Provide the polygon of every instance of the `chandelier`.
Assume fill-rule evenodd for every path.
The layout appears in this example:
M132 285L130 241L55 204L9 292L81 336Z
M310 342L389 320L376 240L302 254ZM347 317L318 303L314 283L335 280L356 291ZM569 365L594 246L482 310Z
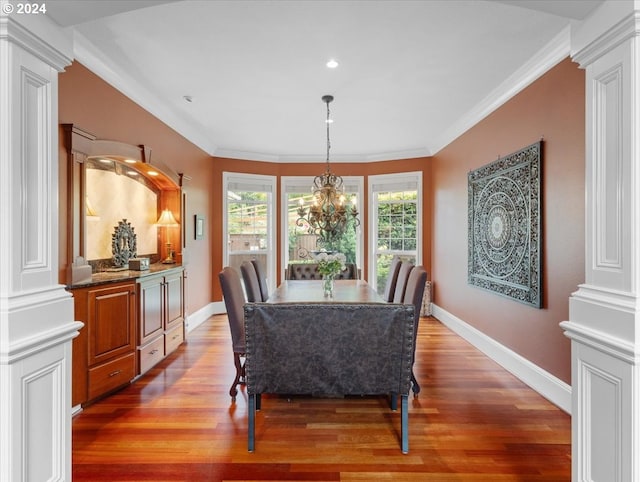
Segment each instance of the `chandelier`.
M312 189L313 193L313 203L306 209L302 197L297 212L299 218L295 223L300 227L307 227L308 233L316 235L319 244L326 245L341 239L350 223L355 227L359 226L358 214L355 195L351 200L351 207L346 207L346 197L343 191L343 178L331 172L330 163L330 126L331 122L329 104L334 98L330 95L324 95L321 100L326 103L327 109L326 126L327 132L326 169L324 173L314 178Z

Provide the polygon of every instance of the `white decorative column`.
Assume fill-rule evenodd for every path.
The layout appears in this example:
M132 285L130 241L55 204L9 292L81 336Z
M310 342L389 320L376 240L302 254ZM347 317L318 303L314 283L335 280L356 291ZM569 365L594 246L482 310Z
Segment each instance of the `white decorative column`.
M586 230L585 281L570 298L570 320L561 324L572 341L572 481L637 482L640 478L640 201L640 12L635 0L617 0L606 2L574 32L572 40L573 60L586 70Z
M19 15L0 8L0 91L0 481L71 481L71 341L82 324L73 322L73 299L58 282L58 91L57 76L71 60L72 42L60 29L44 15Z

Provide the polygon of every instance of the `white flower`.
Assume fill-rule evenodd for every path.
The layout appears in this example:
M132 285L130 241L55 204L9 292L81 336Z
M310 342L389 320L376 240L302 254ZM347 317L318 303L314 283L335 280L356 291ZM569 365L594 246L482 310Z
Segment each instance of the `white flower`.
M326 275L337 275L342 271L346 270L346 256L341 253L337 253L329 255L321 252L315 257L318 262L318 269L321 274Z
M326 252L319 252L315 257L315 259L319 262L328 260L329 256Z

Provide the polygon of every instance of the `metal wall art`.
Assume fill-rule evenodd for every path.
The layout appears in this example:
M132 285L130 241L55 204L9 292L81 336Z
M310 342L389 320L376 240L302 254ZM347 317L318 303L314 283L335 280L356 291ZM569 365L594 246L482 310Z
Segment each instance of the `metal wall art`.
M122 268L127 266L129 259L137 257L137 237L131 224L125 219L118 222L118 225L114 227L114 232L112 235L112 250L113 256L112 260L114 268Z
M541 154L542 140L523 149L470 172L468 178L468 283L538 308L542 307L541 236Z

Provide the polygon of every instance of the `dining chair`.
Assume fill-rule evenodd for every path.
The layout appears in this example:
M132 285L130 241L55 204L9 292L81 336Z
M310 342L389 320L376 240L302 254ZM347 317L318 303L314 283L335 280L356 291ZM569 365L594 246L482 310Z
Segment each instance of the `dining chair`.
M240 267L242 278L244 282L244 286L246 293L248 302L261 302L262 298L260 286L255 268L251 261L243 261Z
M319 272L317 263L297 263L293 262L288 264L287 269L287 273L286 278L290 280L311 280L320 279L323 277Z
M289 263L286 274L286 279L291 280L318 280L322 279L322 275L318 269L318 263ZM358 279L358 269L356 263L345 263L345 270L341 271L334 279L344 279L349 280L354 279Z
M345 263L345 269L336 276L336 279L343 279L352 280L359 279L357 265L354 263Z
M417 381L413 369L413 364L415 360L415 354L418 330L423 296L427 279L427 273L423 266L416 266L411 271L407 281L405 293L402 302L404 304L410 304L414 306L414 348L411 373L412 389L414 393L415 398L420 391L420 386Z
M399 256L395 255L391 261L383 295L383 299L388 302L392 302L395 294L395 290L397 282L399 272L401 264L401 260Z
M266 279L266 273L264 267L261 262L255 259L252 259L251 263L253 263L258 280L260 289L261 297L261 301L266 302L269 297L268 287Z
M409 276L414 267L413 263L407 260L401 262L394 292L393 301L395 303L403 303L404 297Z
M245 383L245 368L241 358L245 358L245 339L244 316L244 309L245 299L239 275L236 270L231 267L225 267L219 274L219 278L227 313L231 334L234 359L234 363L236 370L235 378L229 392L233 402L235 402L237 391L237 385Z

